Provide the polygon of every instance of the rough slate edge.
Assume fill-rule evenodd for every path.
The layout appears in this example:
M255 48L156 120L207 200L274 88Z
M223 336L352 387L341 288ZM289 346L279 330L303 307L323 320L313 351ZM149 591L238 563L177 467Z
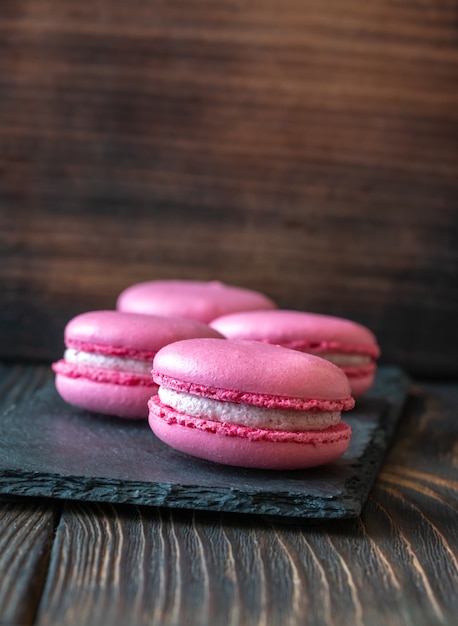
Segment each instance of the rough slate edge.
M217 477L228 475L228 483L239 480L239 486L203 484L177 484L139 480L122 480L118 478L35 471L8 467L0 460L0 494L9 495L130 504L216 511L258 514L274 519L312 521L358 517L370 491L402 410L407 395L409 380L398 367L380 367L374 387L364 400L360 401L360 406L378 406L377 421L361 454L350 464L344 467L320 468L305 471L300 475L289 472L282 473L285 485L268 490L269 483L278 484L279 473L221 467L171 451L178 463L188 463L191 474L195 471ZM34 412L41 399L55 393L54 384L50 382L23 405L12 407L0 419L13 418L16 425L23 415ZM365 417L356 411L346 414L347 421L351 422L355 434L362 426ZM343 471L348 476L339 483L331 473ZM262 489L246 487L252 477L262 485ZM40 414L34 416L35 423L39 424ZM297 476L304 478L298 484ZM5 431L1 438L5 441Z

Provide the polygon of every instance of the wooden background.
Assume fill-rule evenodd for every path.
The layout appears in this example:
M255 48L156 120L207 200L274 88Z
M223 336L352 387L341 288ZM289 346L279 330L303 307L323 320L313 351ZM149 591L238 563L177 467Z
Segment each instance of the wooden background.
M378 335L385 362L397 363L416 376L456 377L458 373L458 2L454 0L328 0L220 0L0 0L0 358L48 360L61 356L63 327L74 314L93 308L113 308L118 291L135 281L163 278L217 279L262 290L283 306L346 316L366 324Z

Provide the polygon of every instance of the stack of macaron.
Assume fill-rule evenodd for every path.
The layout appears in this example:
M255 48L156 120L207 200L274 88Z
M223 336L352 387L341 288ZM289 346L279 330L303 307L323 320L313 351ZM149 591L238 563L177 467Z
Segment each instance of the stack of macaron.
M76 316L65 326L65 357L53 364L58 392L69 403L90 411L121 417L146 419L157 438L172 448L193 456L222 464L261 469L297 469L325 464L342 456L349 446L351 430L341 419L341 413L352 408L357 397L365 393L373 383L379 350L374 336L365 326L340 318L297 311L280 310L272 299L259 292L214 281L158 280L131 285L119 294L115 310L92 311Z

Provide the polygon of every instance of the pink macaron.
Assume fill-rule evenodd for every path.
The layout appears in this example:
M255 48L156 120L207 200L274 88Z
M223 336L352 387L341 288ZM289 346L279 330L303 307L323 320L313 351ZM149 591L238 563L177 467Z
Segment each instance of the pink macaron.
M374 335L368 328L351 320L320 314L287 310L273 310L271 311L245 312L229 314L213 320L210 325L228 338L247 339L274 344L317 355L330 361L341 367L349 379L353 397L360 397L372 386L376 370L376 360L381 353Z
M211 281L207 282L187 280L158 280L134 284L122 291L118 297L116 307L120 311L188 318L206 323L219 316L237 311L272 309L276 307L275 303L263 293L242 287L228 285L218 281Z
M189 320L151 316L107 310L85 312L75 317L66 325L64 336L66 348L64 358L51 365L56 375L55 384L60 395L70 404L95 412L128 418L148 418L147 403L152 394L157 393L157 386L151 377L153 359L159 349L173 341L197 337L222 337L219 333L205 324Z
M349 445L351 428L341 420L341 411L351 409L354 405L348 380L340 368L319 357L277 346L253 341L205 338L180 341L162 348L153 361L153 379L159 386L158 394L149 400L149 424L156 436L171 447L193 456L223 464L257 469L300 469L325 464L340 457Z

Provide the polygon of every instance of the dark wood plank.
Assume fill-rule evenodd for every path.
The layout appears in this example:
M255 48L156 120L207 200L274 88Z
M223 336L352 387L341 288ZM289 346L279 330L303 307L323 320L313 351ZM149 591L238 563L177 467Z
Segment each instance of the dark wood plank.
M190 626L217 624L287 624L297 626L308 623L326 626L449 626L458 612L456 589L458 581L458 537L457 524L458 486L455 449L457 385L416 385L379 478L359 519L323 525L282 524L251 516L76 503L66 505L58 530L37 623L94 624L103 619L116 626L127 622L133 626L186 623Z
M445 540L422 545L422 539L431 522L415 517L416 537L405 534L405 521L393 519L374 498L361 520L331 527L304 528L299 525L268 524L251 517L170 511L127 509L119 506L81 504L68 506L59 528L47 586L37 624L58 623L94 624L104 617L114 624L164 624L208 625L213 624L292 624L401 626L412 625L451 624L456 610L456 560Z
M44 504L21 504L0 500L0 570L1 574L0 595L0 620L2 624L19 624L24 625L33 624L45 583L59 507L55 507Z
M370 525L370 531L382 554L391 555L389 560L393 575L397 576L404 569L405 581L399 592L425 623L452 623L458 613L458 601L456 590L458 583L458 491L456 406L458 401L458 384L423 384L415 387L398 428L394 445L379 475L372 497L367 506L375 509Z
M0 262L3 301L0 310L0 356L11 358L55 359L61 354L63 327L70 317L86 309L113 307L118 291L134 281L173 277L219 279L265 291L282 306L347 316L370 326L379 337L386 363L396 363L415 375L457 376L458 242L458 110L456 8L454 0L368 3L360 0L330 2L285 0L279 10L277 2L199 1L146 3L142 0L68 0L3 0L0 9Z

